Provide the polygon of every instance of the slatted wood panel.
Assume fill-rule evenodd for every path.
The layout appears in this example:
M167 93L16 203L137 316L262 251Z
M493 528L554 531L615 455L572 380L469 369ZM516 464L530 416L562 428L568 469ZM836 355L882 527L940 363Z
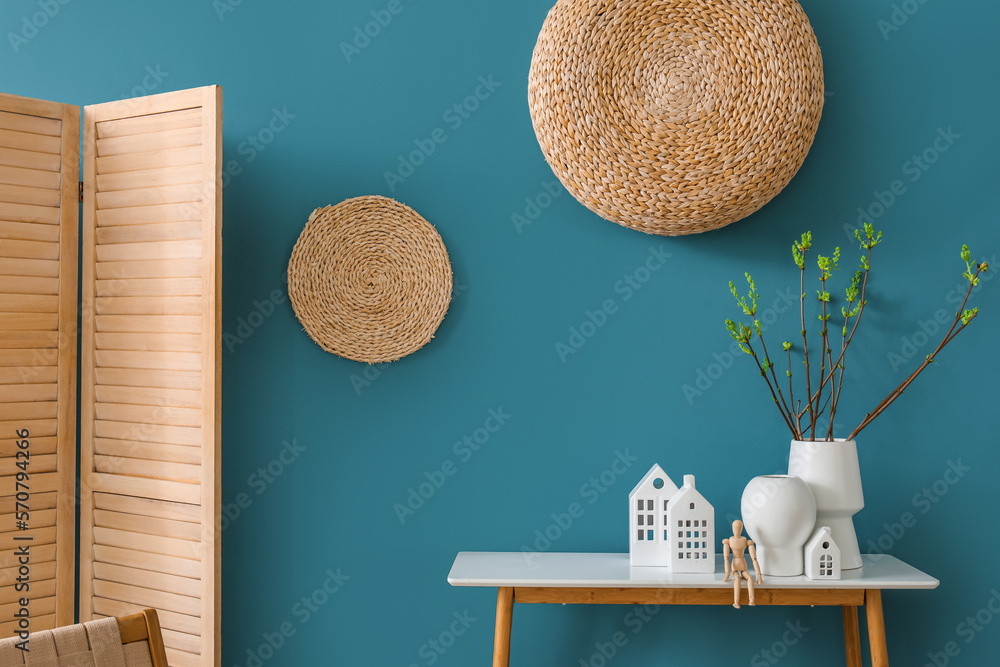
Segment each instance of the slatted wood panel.
M219 514L221 213L221 91L216 86L88 107L84 111L83 329L81 351L81 620L132 613L146 606L158 609L170 665L221 665L219 634L219 542L216 530Z
M12 620L21 596L30 598L31 631L74 622L76 379L77 263L80 111L76 107L0 94L0 636L11 636L18 629ZM21 576L18 549L28 546L30 589L19 592L14 585ZM28 432L29 458L18 459L18 431ZM27 461L27 489L17 486L17 461ZM17 504L17 491L30 494L22 506ZM20 529L17 519L24 518L27 530ZM27 517L16 515L27 508Z

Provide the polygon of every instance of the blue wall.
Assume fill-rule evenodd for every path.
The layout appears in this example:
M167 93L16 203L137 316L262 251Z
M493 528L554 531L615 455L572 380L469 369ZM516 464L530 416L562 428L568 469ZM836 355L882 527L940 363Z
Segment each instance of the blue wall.
M805 165L786 190L757 214L720 231L688 238L653 238L600 220L556 185L533 136L525 89L532 47L551 0L495 2L401 0L402 11L348 61L340 45L388 5L386 0L319 1L191 0L158 3L48 0L59 11L35 34L24 25L44 1L5 0L0 9L0 91L82 105L215 83L225 87L225 160L238 163L225 189L223 495L231 514L223 538L224 664L252 666L267 633L295 631L263 664L487 665L492 645L493 591L449 587L445 577L458 550L516 550L532 544L572 502L585 511L555 537L551 551L625 551L624 497L649 466L658 460L675 479L690 471L724 520L752 476L785 469L788 437L745 358L729 361L723 319L735 313L726 285L749 269L769 301L797 288L788 242L809 228L823 251L847 242L843 229L869 208L886 237L876 257L869 315L854 347L839 432L843 436L907 371L889 353L921 359L931 348L920 328L941 309L953 314L952 291L961 286L961 243L1000 268L997 223L997 4L988 0L905 0L897 13L889 0L802 1L823 50L828 95L818 136ZM989 279L975 297L983 314L860 440L867 506L856 518L860 537L942 579L937 591L886 593L888 636L894 664L921 665L955 641L951 665L991 665L1000 646L1000 622L972 626L994 618L986 603L1000 597L1000 539L996 498L999 282ZM304 334L285 297L284 271L294 242L312 209L366 193L390 195L412 206L438 228L450 252L458 293L436 338L419 353L375 369L325 353ZM624 607L537 607L516 609L512 665L602 665L596 646L623 629L629 640L612 664L770 664L762 652L775 647L788 664L843 665L839 612L820 608L669 608L643 621ZM392 190L383 174L439 126L448 140ZM619 308L579 350L562 361L555 348L608 298ZM458 470L410 516L395 508L449 460ZM484 80L500 85L465 119L445 114ZM653 253L670 255L637 291L615 288ZM492 410L510 415L476 452L455 444L482 427ZM300 602L322 586L330 571L343 579L340 590L311 611ZM526 215L526 198L546 205L531 224L517 229L511 215ZM775 340L796 331L797 313L778 313ZM621 479L606 472L620 452L636 459ZM808 630L802 643L781 645L788 623ZM282 132L252 148L277 112ZM887 208L877 205L896 180L904 190ZM933 163L915 171L911 159L923 154ZM908 512L916 525L894 527ZM9 31L32 36L12 44Z

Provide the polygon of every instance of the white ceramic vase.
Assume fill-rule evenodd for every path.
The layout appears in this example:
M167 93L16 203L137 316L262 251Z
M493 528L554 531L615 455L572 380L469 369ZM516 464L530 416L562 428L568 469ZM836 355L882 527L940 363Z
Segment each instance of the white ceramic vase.
M789 474L799 477L808 484L815 499L818 525L829 526L834 539L841 552L843 570L862 568L862 560L852 517L864 507L864 501L856 442L839 439L832 442L820 441L791 441Z
M766 475L753 478L743 492L741 503L742 520L748 535L755 543L762 574L772 576L792 576L804 574L803 548L813 531L816 521L816 504L809 487L802 479L789 475Z

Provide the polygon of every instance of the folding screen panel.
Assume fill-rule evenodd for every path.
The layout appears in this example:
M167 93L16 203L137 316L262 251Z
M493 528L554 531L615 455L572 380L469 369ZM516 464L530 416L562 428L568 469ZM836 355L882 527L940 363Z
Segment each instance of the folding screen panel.
M221 217L221 88L209 87L87 107L84 111L84 187L82 256L80 620L133 613L144 607L157 608L171 666L219 665L219 542L216 529L219 504Z
M76 107L0 94L0 636L10 636L19 631L45 629L74 621L74 597L76 438L77 256L79 143L80 111Z

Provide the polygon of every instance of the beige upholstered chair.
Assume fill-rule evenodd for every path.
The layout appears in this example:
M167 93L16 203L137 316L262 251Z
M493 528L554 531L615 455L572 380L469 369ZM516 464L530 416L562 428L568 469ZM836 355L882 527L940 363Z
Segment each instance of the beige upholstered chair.
M29 637L29 653L15 647L20 640L16 637L0 640L0 667L20 667L24 665L43 667L168 667L156 610L148 609L136 614L119 618L110 618L31 633Z

